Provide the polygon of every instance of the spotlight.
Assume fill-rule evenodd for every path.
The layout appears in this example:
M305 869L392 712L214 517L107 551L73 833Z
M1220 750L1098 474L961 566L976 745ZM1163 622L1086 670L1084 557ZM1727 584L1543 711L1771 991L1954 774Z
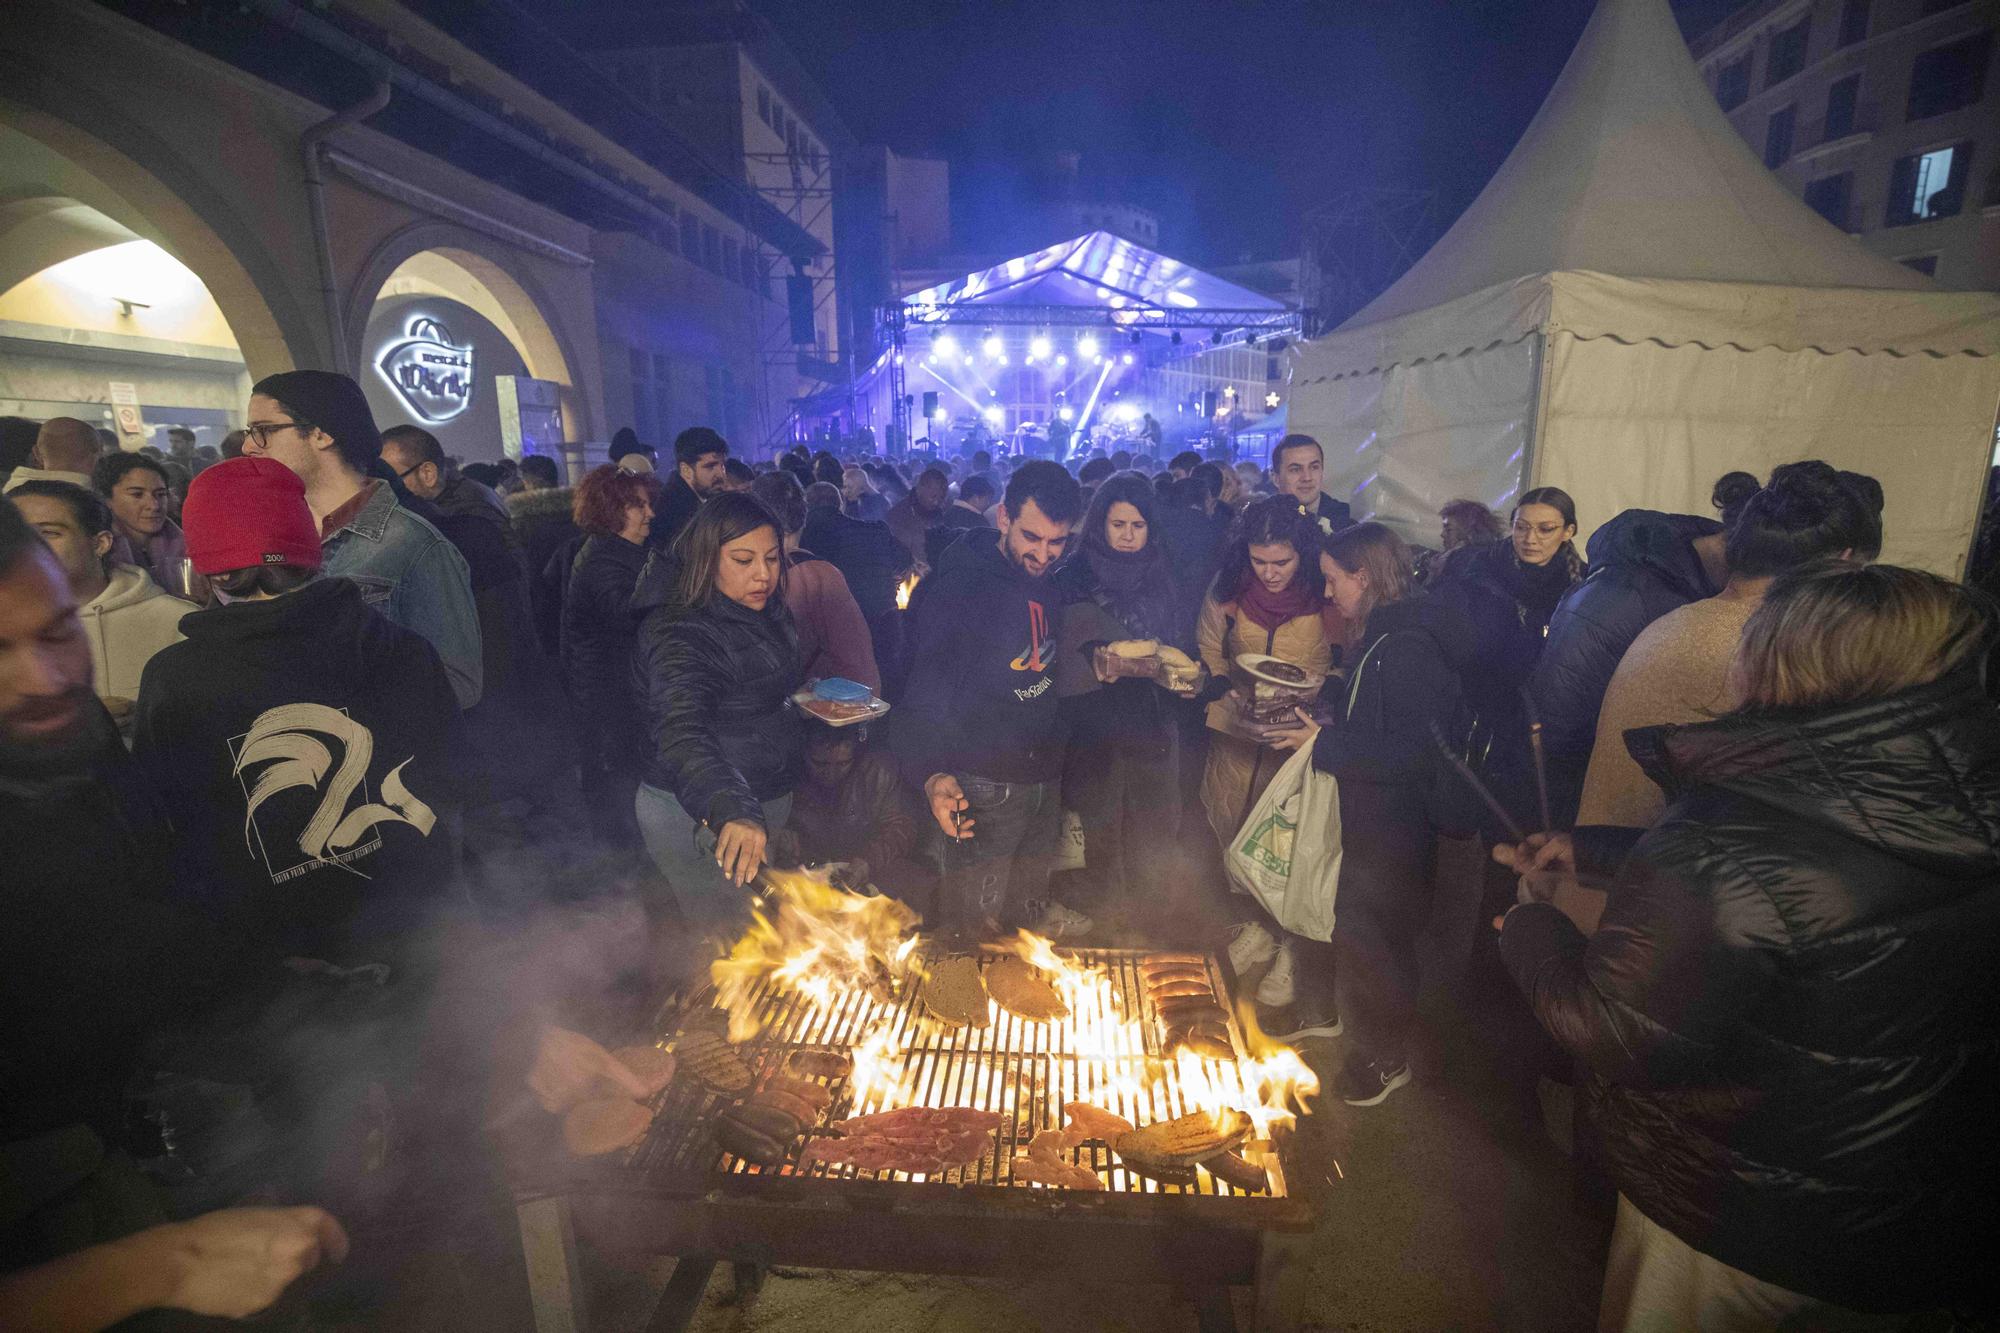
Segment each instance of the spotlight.
M938 358L935 354L926 357L926 364L934 366L937 362Z
M1088 358L1094 358L1098 356L1100 349L1099 340L1092 334L1085 334L1080 337L1076 346L1079 355Z
M1058 411L1058 415L1061 420L1065 422L1071 422L1074 418L1074 411L1071 407L1063 406Z
M938 407L933 413L933 419L940 423L948 421L950 416L949 410L943 407Z
M1121 355L1121 361L1123 365L1130 366L1134 364L1134 355L1130 352L1126 352Z
M935 353L949 361L957 356L959 349L954 337L947 333L939 336L932 341L932 349Z
M1002 356L1004 349L1004 342L997 333L989 333L985 337L982 344L982 350L988 358L997 360Z
M998 405L993 405L985 409L984 416L987 422L994 426L1004 425L1005 415L1004 409Z
M1052 341L1047 335L1037 335L1030 342L1030 357L1037 359L1046 359L1052 354Z
M1008 358L1004 355L999 355L995 358L997 365L1004 367L1009 364Z
M1069 364L1069 358L1067 354L1058 354L1055 359L1056 366L1065 367Z
M1116 420L1129 423L1137 421L1142 414L1140 410L1135 404L1123 403L1114 408L1111 414Z
M1094 365L1102 365L1105 359L1102 354L1095 354L1092 359Z

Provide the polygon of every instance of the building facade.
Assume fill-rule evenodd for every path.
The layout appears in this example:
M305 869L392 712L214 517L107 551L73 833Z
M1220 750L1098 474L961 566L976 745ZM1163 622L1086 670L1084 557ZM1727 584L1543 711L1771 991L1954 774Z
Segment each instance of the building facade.
M758 400L757 330L782 308L742 256L767 246L814 261L822 245L751 191L708 167L657 119L615 93L597 68L514 13L494 13L488 25L434 22L424 3L205 3L131 8L78 0L17 0L0 30L0 55L12 73L0 97L0 361L0 413L101 420L133 448L167 425L188 424L209 444L240 421L249 382L295 366L348 370L364 384L382 424L423 423L467 461L540 450L575 460L598 457L614 429L643 421L654 444L685 424L719 423L752 441L784 408Z
M1693 55L1726 115L1771 170L1827 220L1878 253L1931 275L1947 288L2000 290L2000 0L1756 0L1690 43Z

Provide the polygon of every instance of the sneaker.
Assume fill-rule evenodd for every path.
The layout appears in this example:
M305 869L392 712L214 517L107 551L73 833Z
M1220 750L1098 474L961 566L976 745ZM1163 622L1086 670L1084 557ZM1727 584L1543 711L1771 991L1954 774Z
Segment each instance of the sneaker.
M1239 978L1252 969L1273 959L1279 951L1279 940L1258 921L1251 920L1240 923L1232 929L1227 955L1233 972Z
M1057 902L1049 901L1034 928L1035 933L1054 941L1070 936L1081 935L1093 929L1095 922L1088 916L1068 908Z
M1412 1075L1407 1061L1392 1065L1367 1060L1357 1055L1344 1064L1334 1082L1334 1091L1346 1105L1360 1107L1374 1106L1384 1101L1395 1091L1411 1081Z
M1280 942L1277 947L1274 961L1258 985L1254 996L1256 1003L1269 1009L1284 1009L1293 1004L1295 996L1295 954L1288 942Z
M1310 1038L1332 1039L1340 1037L1344 1030L1339 1014L1331 1004L1301 1000L1292 1006L1291 1010L1266 1029L1267 1035L1280 1042L1292 1043Z

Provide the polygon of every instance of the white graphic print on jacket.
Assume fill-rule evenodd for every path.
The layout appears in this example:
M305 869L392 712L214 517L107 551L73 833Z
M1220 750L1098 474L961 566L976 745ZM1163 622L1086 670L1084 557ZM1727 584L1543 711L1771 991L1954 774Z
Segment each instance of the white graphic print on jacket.
M371 799L365 778L374 751L371 731L342 711L321 704L301 703L276 707L263 712L247 733L232 740L235 776L247 783L248 770L264 765L246 792L245 839L251 854L260 856L275 885L324 864L347 865L381 848L381 836L370 832L383 823L403 823L427 837L437 820L433 811L405 787L400 776L410 760L406 759L383 778L380 804ZM321 793L319 804L295 836L288 827L269 827L272 823L292 824L291 818L277 820L265 803L278 793L300 787ZM336 771L329 749L320 736L339 742L343 755ZM292 846L306 859L289 864ZM349 809L358 791L360 803Z

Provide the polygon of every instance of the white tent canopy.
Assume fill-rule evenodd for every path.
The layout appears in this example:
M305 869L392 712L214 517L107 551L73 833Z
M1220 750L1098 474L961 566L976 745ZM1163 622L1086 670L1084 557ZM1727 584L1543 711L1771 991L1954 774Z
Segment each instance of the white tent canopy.
M1705 513L1714 477L1811 456L1881 477L1888 495L1884 559L1955 573L1971 544L2000 396L2000 297L1943 292L1927 278L1870 252L1823 221L1770 176L1723 116L1690 60L1663 0L1601 0L1574 54L1523 138L1472 206L1420 262L1340 329L1296 351L1291 420L1327 445L1329 490L1354 490L1357 510L1427 535L1441 502L1466 495L1504 509L1523 487L1557 484L1575 496L1585 531L1628 506Z

